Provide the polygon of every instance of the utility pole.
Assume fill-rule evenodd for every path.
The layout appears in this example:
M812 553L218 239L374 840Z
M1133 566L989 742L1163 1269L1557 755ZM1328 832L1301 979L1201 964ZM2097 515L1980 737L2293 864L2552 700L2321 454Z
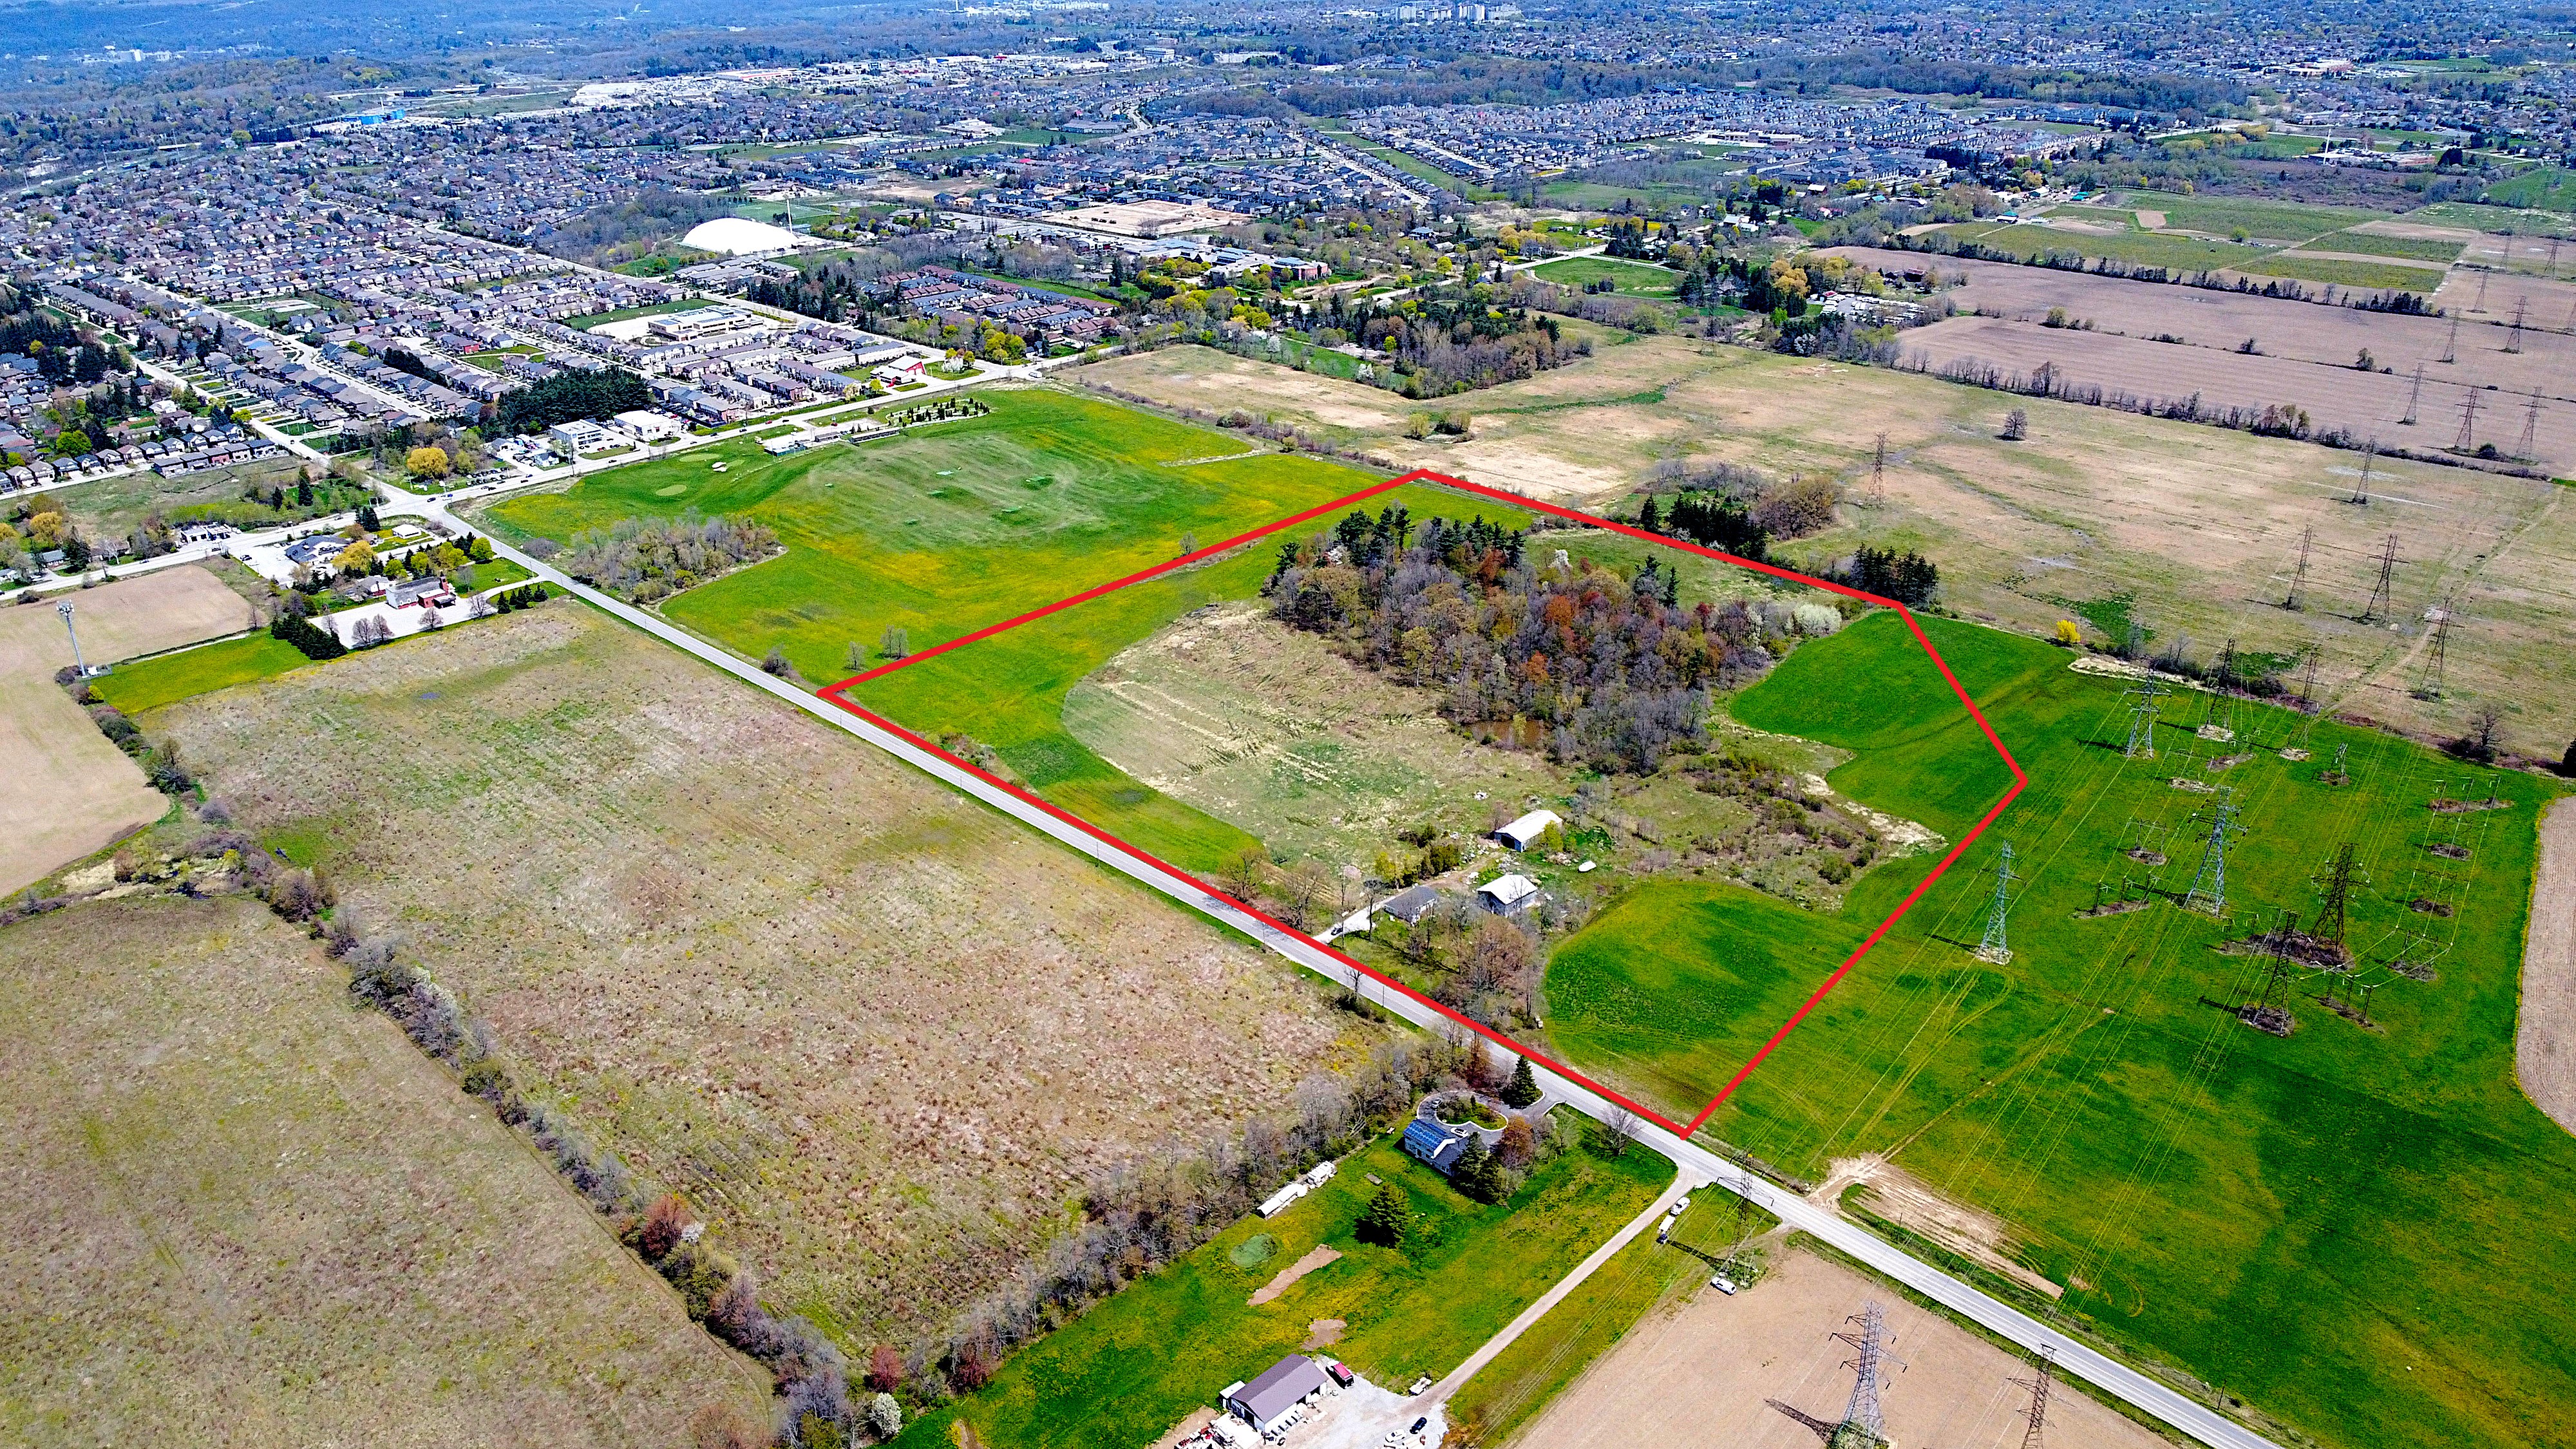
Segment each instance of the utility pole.
M2226 854L2231 834L2242 832L2232 788L2223 792L2211 813L2211 827L2205 839L2203 857L2193 883L2186 893L2183 903L2185 909L2201 910L2213 915L2224 916L2226 904Z
M2123 693L2133 701L2130 707L2130 726L2123 757L2130 759L2154 759L2156 754L2153 731L2158 719L2157 701L2165 690L2151 674L2140 680L2138 685Z
M2447 636L2451 628L2453 613L2447 601L2428 610L2428 617L2434 627L2426 658L2413 693L2416 698L2423 700L2437 700L2442 696L2446 663Z
M1996 875L1995 893L1989 907L1982 940L1972 954L1996 966L2008 963L2012 957L2007 938L2007 922L2010 886L2018 879L2014 872L2014 851L2009 839L2001 842L2000 859Z
M1845 1321L1861 1325L1859 1332L1835 1333L1832 1337L1857 1349L1858 1357L1843 1364L1856 1372L1856 1383L1845 1415L1828 1442L1836 1449L1879 1449L1887 1444L1881 1400L1887 1362L1896 1362L1889 1350L1892 1340L1887 1332L1884 1306L1875 1300L1866 1303L1863 1313L1852 1316Z
M2026 1413L2026 1427L2021 1449L2043 1449L2043 1432L2053 1376L2053 1347L2043 1347L2032 1357L2032 1377L2027 1379L2015 1378L2010 1383L2030 1390L2032 1397L2030 1406Z
M74 604L69 599L57 603L57 612L65 623L75 657L76 676L86 678L87 671L78 642L73 620Z
M2413 426L2417 423L2424 364L2419 360L2415 370L2410 390L2409 399L2403 415L2399 421L2400 425Z
M2376 452L2376 436L2366 441L2360 470L2352 493L2342 501L2357 506L2368 506L2370 502L2369 488Z
M2281 607L2287 610L2297 611L2302 608L2300 597L2309 569L2313 537L2313 527L2303 528L2294 575Z
M2346 941L2347 913L2354 883L2359 874L2355 862L2355 845L2349 841L2341 844L2333 858L2315 882L2320 891L2320 904L2317 922L2317 935L2338 947L2343 947Z
M2537 418L2540 407L2540 389L2535 385L2529 397L2524 424L2515 451L2515 457L2528 461L2535 456L2536 431Z
M2452 451L2462 453L2470 452L2474 445L2474 427L2479 398L2479 390L2472 388L2466 392L2459 431L2452 446Z
M2356 622L2369 623L2390 605L2398 538L2398 534L2392 533L2387 538L2373 592Z

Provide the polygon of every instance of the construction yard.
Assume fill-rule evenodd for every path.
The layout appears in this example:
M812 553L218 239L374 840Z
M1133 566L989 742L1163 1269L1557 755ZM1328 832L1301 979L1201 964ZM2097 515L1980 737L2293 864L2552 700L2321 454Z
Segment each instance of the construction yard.
M100 731L53 675L73 663L73 646L53 598L0 610L0 752L17 765L10 789L0 797L0 893L14 892L158 819L170 808L168 799L149 786L140 768ZM204 568L187 565L60 597L71 601L84 655L90 664L110 663L240 631L251 624L251 607Z
M1677 338L1647 337L1600 346L1590 359L1454 401L1473 414L1472 437L1449 443L1406 439L1404 400L1365 386L1186 346L1110 360L1082 369L1123 390L1196 407L1242 406L1398 460L1589 509L1625 511L1657 461L1688 458L1752 466L1777 479L1824 473L1845 486L1838 527L1779 549L1793 561L1825 562L1864 544L1919 548L1939 564L1947 608L2042 637L2066 619L2117 645L2136 622L2151 651L2182 644L2204 665L2233 637L2240 651L2290 656L2317 646L2319 690L2343 709L2435 739L2455 735L2480 704L2500 705L2509 746L2553 760L2576 734L2576 657L2555 645L2576 630L2576 503L2563 487L2478 470L2375 458L2365 481L2362 454L2297 441L1967 387L1904 372L1772 355ZM2171 358L2268 363L2274 359L2030 327L2053 344L2121 343ZM2425 611L2445 603L2452 618L2439 697L2420 698L2432 635ZM2379 565L2391 534L2399 541L2386 597L2373 606ZM2027 440L2000 437L2010 409L2028 414ZM2348 374L2356 384L2402 388L2410 375ZM2178 307L2211 293L2165 285ZM2331 317L2361 315L2303 303L2282 304ZM2510 393L2483 394L2509 411Z
M236 819L328 874L366 918L401 931L468 1008L491 1019L512 1072L623 1157L649 1187L679 1192L759 1277L774 1308L804 1313L850 1346L913 1341L1013 1274L1093 1176L1185 1131L1193 1142L1275 1108L1301 1079L1361 1060L1380 1030L1332 1007L1319 986L1117 877L1074 868L1057 849L856 741L567 600L333 664L190 699L144 716L145 728L178 740Z
M103 900L0 928L0 1173L0 1261L13 1288L0 1327L0 1439L38 1447L128 1443L449 1445L523 1443L668 1449L709 1411L767 1421L767 1376L691 1324L677 1295L632 1257L540 1159L413 1047L387 1018L352 1010L342 969L254 900Z

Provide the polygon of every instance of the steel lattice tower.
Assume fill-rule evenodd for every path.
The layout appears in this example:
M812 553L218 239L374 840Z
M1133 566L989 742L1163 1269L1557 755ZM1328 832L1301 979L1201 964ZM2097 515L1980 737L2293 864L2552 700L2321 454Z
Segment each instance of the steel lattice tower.
M2313 545L2313 527L2303 528L2294 575L2282 604L2284 609L2295 611L2301 609L2300 596L2309 572L2311 550Z
M2447 637L2452 624L2452 611L2447 602L2430 610L2428 616L2434 627L2426 658L2413 693L2419 699L2431 700L2440 698L2443 691L2446 662Z
M2527 460L2534 457L2537 419L2541 400L2540 389L2535 385L2529 397L2524 424L2516 447L2515 456Z
M2018 879L2014 871L2014 851L2010 840L2001 842L1994 897L1990 905L1981 942L1972 954L1997 965L2008 963L2012 956L2007 937L2007 924L2010 886Z
M2519 354L2522 350L2523 332L2527 310L2527 297L2518 299L2510 330L2508 341L2503 351L2509 354Z
M2026 1426L2021 1449L2042 1449L2046 1413L2053 1377L2053 1347L2044 1347L2033 1357L2033 1372L2030 1378L2008 1380L2012 1384L2030 1389L2033 1401L2026 1414Z
M2466 393L2460 427L2451 450L2464 453L2471 451L2474 446L2474 428L2479 399L2478 390L2472 389Z
M2348 907L2356 878L2362 879L2355 864L2355 846L2348 841L2340 846L2335 856L2316 881L2320 891L2320 906L2317 919L2318 935L2338 946L2345 945Z
M1862 1325L1858 1333L1837 1333L1832 1337L1857 1349L1858 1356L1843 1365L1856 1371L1856 1383L1845 1415L1829 1441L1830 1449L1860 1449L1887 1444L1881 1400L1886 1364L1892 1360L1883 1304L1870 1300L1862 1313L1845 1320Z
M2397 561L2398 534L2392 533L2387 538L2373 592L2356 622L2369 623L2391 604L2393 583L2393 571Z
M2354 490L2344 501L2357 506L2368 506L2370 499L2369 488L2376 450L2375 436L2365 444L2364 454Z
M2202 861L2183 902L2184 909L2201 910L2214 915L2224 915L2226 907L2226 854L2230 836L2242 831L2231 788L2222 795L2211 813L2211 828L2205 840Z
M2424 364L2418 361L2411 385L2409 399L2404 412L2399 421L2400 425L2411 426L2417 423Z
M2446 340L2444 353L2439 360L2446 364L2456 363L2456 342L2460 326L2460 316L2454 315Z
M2133 759L2153 759L2156 753L2153 732L2158 716L2157 702L2164 690L2151 675L2142 679L2137 686L2123 693L2135 701L2130 708L2130 727L2123 757Z

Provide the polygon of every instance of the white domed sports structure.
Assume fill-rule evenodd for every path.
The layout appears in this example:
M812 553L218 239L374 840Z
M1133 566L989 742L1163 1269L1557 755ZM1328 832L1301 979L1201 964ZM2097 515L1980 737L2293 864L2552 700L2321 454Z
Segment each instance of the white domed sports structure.
M795 234L771 224L738 217L723 217L703 222L685 235L681 244L690 248L733 256L768 254L795 249L802 239Z

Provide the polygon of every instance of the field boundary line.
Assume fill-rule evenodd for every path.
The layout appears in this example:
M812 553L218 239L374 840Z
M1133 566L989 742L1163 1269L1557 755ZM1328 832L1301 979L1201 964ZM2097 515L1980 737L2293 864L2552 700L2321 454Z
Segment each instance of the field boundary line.
M1108 845L1253 916L1273 928L1520 1056L1530 1059L1684 1138L1692 1137L2027 787L2026 774L1931 641L1913 611L1899 601L1765 561L1742 557L1426 469L1417 469L932 647L824 686L816 695L893 733ZM1021 787L968 762L848 697L855 686L1200 562L1413 483L1428 484L1697 555L1782 580L1831 592L1895 611L2009 771L2014 782L1858 947L1849 954L1687 1123L1675 1121L1407 986Z

